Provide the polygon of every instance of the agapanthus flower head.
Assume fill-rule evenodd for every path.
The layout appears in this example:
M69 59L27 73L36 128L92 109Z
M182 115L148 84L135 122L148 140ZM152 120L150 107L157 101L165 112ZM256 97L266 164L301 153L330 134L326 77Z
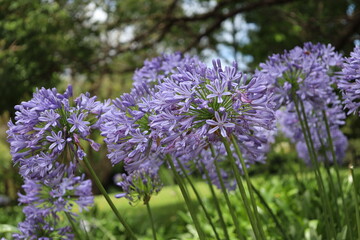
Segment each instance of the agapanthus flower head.
M45 209L50 209L54 212L71 212L74 205L77 205L81 211L93 205L93 197L91 189L92 184L90 180L85 180L83 176L76 176L70 173L68 176L64 176L44 183L38 180L25 179L23 187L25 194L19 194L19 202L22 204L35 205Z
M327 94L333 90L330 85L338 81L338 76L334 74L342 63L342 56L334 51L334 48L330 45L305 43L303 47L296 47L290 51L286 51L282 54L277 54L270 56L266 62L260 64L260 69L256 72L255 76L264 80L262 81L267 81L274 95L273 102L273 106L275 110L292 101L294 97L311 102L321 108L326 104Z
M15 122L9 121L8 139L14 163L20 166L20 173L25 177L35 179L40 179L46 177L54 178L52 173L57 172L60 167L64 164L69 165L76 155L80 159L84 158L84 153L80 144L80 140L88 141L96 151L100 145L89 139L90 132L99 124L100 117L103 112L107 110L107 106L103 104L87 94L83 94L74 100L72 98L72 89L70 85L64 94L60 94L54 89L48 89L42 88L36 91L30 101L23 102L19 105L15 106L16 111Z
M164 54L151 60L146 60L143 67L135 72L133 79L134 79L133 87L130 94L126 93L113 100L113 104L110 111L103 115L104 122L101 125L101 130L108 148L109 153L108 155L113 165L121 162L125 163L125 168L127 172L131 172L147 162L157 161L160 153L159 142L160 137L150 125L150 121L149 117L154 113L154 105L152 98L157 90L157 85L163 82L166 77L176 73L186 64L194 64L198 62L197 58L188 56L184 56L180 53ZM172 123L176 119L171 119L172 115L165 112L161 115Z
M339 76L335 73L342 64L343 59L341 55L335 52L333 47L329 45L305 43L303 47L296 47L289 51L271 56L265 63L260 64L260 70L256 72L255 76L268 82L270 90L273 95L271 106L281 118L279 118L280 128L290 140L296 144L298 151L300 157L309 163L310 159L309 151L304 151L305 143L304 129L301 128L300 119L304 119L304 113L306 116L313 143L318 156L318 160L323 161L327 160L334 161L331 155L330 147L324 121L324 113L327 117L333 135L338 136L336 141L334 138L334 144L338 154L337 158L339 162L344 154L344 148L339 148L340 144L346 145L346 141L345 137L340 137L339 130L339 126L344 124L345 116L342 110L341 104L331 85L339 81Z
M119 198L124 197L130 201L128 202L132 205L137 203L142 200L144 204L147 204L152 196L157 194L162 188L162 183L160 179L158 174L157 169L145 168L141 168L135 170L129 174L123 174L120 176L116 177L115 181L117 182L117 185L121 187L124 192L115 196Z
M74 235L72 234L71 227L63 224L60 220L61 217L65 217L64 212L74 218L77 216L72 212L74 205L81 211L93 205L93 196L91 190L92 185L90 180L85 180L83 176L75 176L69 168L67 172L62 170L62 174L58 174L57 177L47 181L34 180L26 178L23 187L25 194L19 194L19 203L26 205L23 210L25 216L25 220L19 224L19 229L21 233L14 235L15 239L45 239L46 237L49 239L73 239Z
M151 130L149 123L149 109L144 109L140 106L141 100L129 94L124 94L120 98L114 99L111 108L107 113L103 115L103 121L100 127L101 133L105 138L104 140L107 145L108 151L108 157L111 161L113 165L117 164L121 162L125 164L125 170L130 173L140 167L140 166L149 162L156 162L159 151L159 147L156 140L156 135Z
M244 152L248 151L253 153L249 161L257 159L257 153L261 146L266 143L266 139L259 139L260 135L256 133L274 127L274 115L272 110L267 107L269 99L267 92L266 82L262 82L256 78L248 80L242 73L238 71L236 63L223 69L220 61L214 61L211 68L200 62L190 65L186 64L183 68L179 68L177 73L165 79L158 86L151 103L154 114L150 114L149 119L151 121L150 126L160 137L160 143L163 147L162 151L174 155L174 157L184 159L184 147L190 159L197 155L206 144L218 142L233 135L237 138Z
M38 239L42 239L47 240L54 239L69 240L74 239L74 235L72 231L71 227L62 225L60 220L58 216L51 209L41 208L34 205L24 206L23 212L25 213L26 217L25 221L19 223L19 227L20 233L13 234L13 238L17 240L26 239L33 240Z
M342 76L338 84L339 89L341 89L343 98L343 102L348 110L348 114L357 112L360 116L360 110L359 112L360 104L360 47L358 46L350 53L350 57L345 59L341 74Z

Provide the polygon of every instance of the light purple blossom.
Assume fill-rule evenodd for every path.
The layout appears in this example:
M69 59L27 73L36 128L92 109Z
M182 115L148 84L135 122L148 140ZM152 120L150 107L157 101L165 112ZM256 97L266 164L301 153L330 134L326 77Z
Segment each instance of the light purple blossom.
M230 129L235 127L235 124L233 123L227 122L227 113L224 113L221 117L218 112L215 112L215 115L216 121L214 120L206 120L207 125L216 126L209 130L209 133L213 133L219 129L223 137L227 137L226 128Z
M87 116L83 113L78 114L74 113L67 120L70 124L74 124L73 125L70 129L70 132L73 132L77 129L82 136L85 136L89 134L89 121L84 121L83 119Z
M216 78L213 85L206 85L206 88L210 90L212 93L208 95L207 94L207 98L217 98L217 102L220 103L224 102L223 101L222 96L232 95L231 94L228 90L227 92L226 90L228 83L227 81L223 81L220 83L221 82L217 79Z
M357 112L360 116L360 110L359 112L360 104L360 64L360 47L358 46L354 48L353 52L350 53L350 57L345 59L345 62L343 66L341 74L341 78L338 82L338 87L342 90L343 102L348 110L348 114Z
M56 133L52 131L51 134L51 136L47 136L46 139L52 143L49 147L49 149L55 149L53 148L57 147L57 151L62 151L65 145L65 141L62 136L62 131L59 131L56 135Z

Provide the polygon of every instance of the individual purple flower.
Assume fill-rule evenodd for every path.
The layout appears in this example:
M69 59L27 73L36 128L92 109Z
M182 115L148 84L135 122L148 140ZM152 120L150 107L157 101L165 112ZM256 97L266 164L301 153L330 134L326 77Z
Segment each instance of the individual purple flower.
M56 135L56 133L52 131L51 134L51 136L47 136L46 139L47 140L52 143L51 144L49 147L49 149L53 149L56 148L58 152L59 151L62 151L65 145L65 141L62 136L62 131L59 131Z
M39 118L39 121L44 122L46 122L46 125L49 126L55 126L57 125L57 121L60 117L61 116L52 109L43 112Z
M212 120L206 120L207 125L216 126L209 130L209 133L212 133L218 130L219 129L223 137L227 137L226 129L224 128L230 129L235 127L235 124L233 123L227 122L227 113L224 113L221 117L217 111L216 110L215 115L216 121Z
M350 53L350 57L345 59L341 74L341 78L338 83L338 88L342 90L343 102L348 110L348 114L354 113L358 112L360 116L360 111L359 111L360 105L360 69L360 47L358 46Z
M228 83L227 81L223 81L221 84L220 82L217 78L214 82L213 86L211 85L205 85L207 86L205 87L211 91L211 94L207 95L207 98L217 98L217 102L220 103L224 102L223 101L222 97L225 96L230 95L232 94L228 91L226 91L226 88Z
M78 114L74 113L67 120L70 124L74 124L73 125L70 129L71 134L73 131L78 130L79 132L82 136L86 136L89 135L89 121L84 121L83 119L87 116L83 113Z

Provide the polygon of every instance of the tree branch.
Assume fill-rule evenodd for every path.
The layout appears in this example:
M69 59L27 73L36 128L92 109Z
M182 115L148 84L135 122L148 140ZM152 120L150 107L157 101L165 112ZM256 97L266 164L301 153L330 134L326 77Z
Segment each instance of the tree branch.
M208 35L220 27L222 23L223 22L227 19L231 18L240 13L247 12L260 8L262 8L268 6L282 4L292 2L297 0L263 0L265 1L254 2L256 3L251 3L245 6L235 9L231 11L226 14L220 15L215 22L206 29L203 33L199 34L196 38L184 51L185 52L189 51L189 50L195 46L200 42L202 38Z

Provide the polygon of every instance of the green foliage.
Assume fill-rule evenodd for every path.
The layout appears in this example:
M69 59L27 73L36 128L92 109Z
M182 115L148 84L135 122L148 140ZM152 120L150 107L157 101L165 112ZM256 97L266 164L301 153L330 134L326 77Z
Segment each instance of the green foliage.
M28 0L20 1L0 0L0 80L0 95L2 96L0 100L0 114L6 110L13 112L13 107L19 103L24 97L31 95L35 87L53 87L59 80L61 75L66 68L73 68L79 73L91 69L90 60L96 46L92 42L92 37L95 33L84 25L87 19L84 14L84 11L77 13L77 9L84 9L88 1L44 1L38 0L34 1Z
M310 240L317 239L325 239L327 230L325 224L318 220L323 212L323 204L319 200L316 182L311 171L305 171L292 175L286 174L267 176L260 176L253 178L253 182L286 233L289 239L306 239ZM154 216L158 239L197 239L197 234L190 216L187 211L178 188L171 186L163 189L158 196L153 197L150 202ZM124 229L115 218L102 196L95 198L96 206L88 212L80 213L82 220L81 225L93 239L113 240L118 239L124 239ZM152 239L151 227L147 217L145 205L130 206L125 199L119 199L114 202L140 239ZM9 236L8 233L1 233L1 229L14 231L14 227L23 217L20 207L12 207L0 208L0 236ZM269 212L261 202L257 195L260 216L267 239L280 240L284 238ZM230 193L230 199L236 209L236 214L240 220L241 230L246 239L253 239L252 229L241 201L239 192ZM220 237L224 236L214 204L211 198L211 194L206 184L200 182L195 185L203 197L206 207L215 223ZM355 230L355 203L350 196L352 187L348 172L344 170L341 174L342 183L345 193L346 204L350 210L350 221ZM224 199L219 191L217 191L221 208L231 239L236 239L235 229ZM215 237L209 224L203 213L199 214L201 225L209 239L214 239ZM343 220L342 206L337 204L342 201L338 198L331 201L333 210L339 206L339 219ZM338 239L343 239L347 230L345 226L337 226L342 230L338 232ZM360 176L360 172L357 171L357 180Z

